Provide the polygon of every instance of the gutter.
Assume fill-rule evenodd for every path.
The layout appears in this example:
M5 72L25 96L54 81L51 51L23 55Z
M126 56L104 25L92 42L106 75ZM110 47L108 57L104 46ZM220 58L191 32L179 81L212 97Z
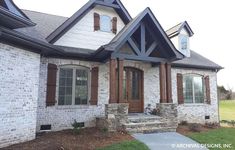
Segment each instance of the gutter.
M66 54L63 50L56 48L48 43L32 38L18 32L13 30L7 29L3 27L0 27L0 34L1 40L7 39L4 41L8 43L16 44L15 42L17 42L17 44L21 45L28 47L32 47L33 48L29 50L31 51L42 54L48 54L52 53L59 55L64 55Z

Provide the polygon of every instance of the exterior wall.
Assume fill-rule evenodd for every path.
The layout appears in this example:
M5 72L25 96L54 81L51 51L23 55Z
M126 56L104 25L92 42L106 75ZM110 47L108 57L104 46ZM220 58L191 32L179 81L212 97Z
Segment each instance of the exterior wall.
M113 8L110 8L102 6L97 6L94 8L89 12L76 24L66 33L57 41L56 40L55 45L67 46L87 49L96 50L101 46L107 44L116 36L114 33L110 32L94 31L94 14L95 12L100 14L101 15L106 15L112 17L110 18L117 17L117 34L125 25L122 20Z
M190 123L199 123L203 124L208 122L215 123L213 122L218 123L219 121L218 110L218 106L217 87L217 77L216 72L202 70L190 69L177 69L173 68L172 71L172 93L173 103L178 103L177 92L177 81L176 76L177 78L177 73L185 74L192 73L198 74L211 77L210 78L210 82L211 100L211 105L205 104L184 104L178 105L178 118L179 122L184 121L186 121ZM209 120L205 120L205 116L210 116L210 118Z
M38 103L37 124L37 131L40 131L40 125L51 125L52 131L56 131L71 128L71 124L73 123L75 119L79 122L85 122L85 127L90 127L95 126L96 117L103 117L104 115L105 104L108 104L109 100L109 81L108 64L101 64L101 65L94 63L75 60L55 59L50 59L44 58L41 60L40 73L40 80L39 99ZM48 63L57 64L58 68L61 65L79 65L84 66L90 68L94 65L99 65L99 77L98 100L98 106L91 105L69 106L58 106L57 104L54 106L46 107L46 99L47 71L47 67ZM56 99L58 99L58 89L56 93ZM58 77L57 79L57 88L58 86Z
M36 115L38 95L39 77L40 55L35 53L30 52L11 46L0 43L0 78L1 76L0 85L0 130L0 147L8 146L9 145L34 139L36 134Z
M105 104L109 103L109 63L103 64L97 64L89 62L79 61L74 60L52 59L48 59L44 58L41 60L40 79L39 100L38 104L37 125L37 131L40 131L40 125L52 125L52 131L56 131L71 128L71 124L75 119L79 122L85 122L85 127L90 127L95 126L95 122L97 117L105 117ZM95 65L99 65L99 76L98 99L98 106L85 105L81 106L59 106L57 105L49 107L46 107L45 100L46 102L46 95L47 73L47 64L50 63L57 64L58 66L71 64L74 65L80 65L88 67ZM130 61L124 61L124 66L134 67L140 69L144 71L144 109L150 104L152 108L156 108L156 103L159 103L159 69L155 67L151 67L151 64L147 63L138 62ZM58 96L58 90L56 94Z

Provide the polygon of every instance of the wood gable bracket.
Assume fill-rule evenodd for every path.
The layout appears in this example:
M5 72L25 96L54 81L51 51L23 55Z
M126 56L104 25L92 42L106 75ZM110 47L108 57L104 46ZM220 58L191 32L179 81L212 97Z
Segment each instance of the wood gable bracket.
M139 23L129 35L124 42L122 42L115 52L111 55L113 59L114 58L125 59L135 60L139 60L148 61L156 63L163 62L167 62L167 59L162 57L154 57L150 55L155 51L155 52L159 52L160 50L160 45L159 45L157 37L152 33L151 32L146 24L143 21ZM133 54L124 54L120 52L121 47L125 44L126 43L129 45L133 52ZM139 31L136 38L136 34L134 37L134 35L137 31L138 30ZM151 41L147 41L150 39L151 39ZM164 56L166 55L165 53Z

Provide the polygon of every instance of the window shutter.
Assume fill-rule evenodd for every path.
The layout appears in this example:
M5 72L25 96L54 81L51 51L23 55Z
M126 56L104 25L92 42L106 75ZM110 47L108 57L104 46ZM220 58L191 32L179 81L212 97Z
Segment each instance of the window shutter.
M115 35L117 32L117 17L113 17L112 22L112 31Z
M56 101L55 99L56 91L56 80L57 70L57 66L54 64L50 64L49 62L48 66L47 81L47 91L46 102L46 106L51 106L55 105Z
M211 104L210 90L210 80L209 76L207 76L205 77L205 81L206 95L206 102L207 104Z
M94 13L94 31L96 31L100 30L100 15L98 13Z
M98 77L99 69L98 67L94 67L93 69L92 67L91 74L91 95L90 104L93 105L97 105L98 97Z
M177 74L177 86L178 100L178 104L183 104L184 102L183 87L183 75L181 74Z

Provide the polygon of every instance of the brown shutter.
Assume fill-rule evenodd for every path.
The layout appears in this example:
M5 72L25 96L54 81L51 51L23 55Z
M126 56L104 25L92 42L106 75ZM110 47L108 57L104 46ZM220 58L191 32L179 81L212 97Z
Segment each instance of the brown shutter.
M91 97L90 104L93 105L97 105L98 97L98 77L99 69L98 67L94 67L93 69L92 67L91 74Z
M115 35L117 32L117 17L113 17L112 22L112 31Z
M178 100L178 104L183 104L184 103L183 88L183 75L181 74L177 74L177 86Z
M209 76L207 76L205 77L205 81L206 95L206 102L207 104L211 104L210 90L210 80Z
M94 31L96 31L100 30L100 15L98 13L94 13Z
M47 91L46 102L46 106L51 106L55 105L56 101L55 99L56 91L56 80L57 70L57 66L54 64L48 64L47 82Z

